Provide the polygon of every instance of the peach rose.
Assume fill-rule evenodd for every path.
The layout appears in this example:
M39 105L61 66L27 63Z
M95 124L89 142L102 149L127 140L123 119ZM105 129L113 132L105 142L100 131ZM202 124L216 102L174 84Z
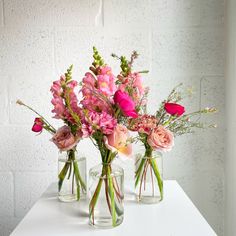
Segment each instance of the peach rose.
M132 153L132 145L129 143L128 142L129 134L128 129L124 126L120 124L118 124L115 129L113 133L109 135L105 136L105 141L106 147L112 151L116 151L120 153L128 156L129 155Z
M80 138L81 137L75 137L71 132L71 131L70 127L64 125L56 131L52 138L53 143L62 151L67 151L71 149L76 146Z
M170 151L172 148L174 144L174 138L172 132L171 132L163 127L164 126L159 126L155 128L154 128L150 134L147 139L148 144L154 149L157 149L163 151Z

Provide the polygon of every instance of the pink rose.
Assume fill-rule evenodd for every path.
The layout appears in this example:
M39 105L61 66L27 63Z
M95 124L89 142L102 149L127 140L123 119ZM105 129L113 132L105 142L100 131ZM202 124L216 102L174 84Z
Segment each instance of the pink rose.
M131 98L127 93L120 90L117 90L114 96L114 100L115 104L117 104L125 116L135 118L139 117L135 109L135 104L133 100Z
M41 132L43 128L43 124L44 124L42 119L40 118L35 118L33 128L32 126L32 131L35 132Z
M156 149L164 151L170 151L174 144L174 139L173 135L170 131L166 129L162 126L157 126L159 127L154 128L150 134L147 139L148 144L154 149Z
M80 139L80 137L75 137L71 132L71 128L65 125L64 125L56 131L56 132L52 138L53 143L62 151L67 151L71 149L76 146L78 142Z
M129 134L128 129L124 126L120 124L118 124L115 129L113 133L109 135L105 136L105 142L108 149L114 151L114 152L116 151L123 154L127 156L131 154L132 152L132 145L129 143L128 142Z

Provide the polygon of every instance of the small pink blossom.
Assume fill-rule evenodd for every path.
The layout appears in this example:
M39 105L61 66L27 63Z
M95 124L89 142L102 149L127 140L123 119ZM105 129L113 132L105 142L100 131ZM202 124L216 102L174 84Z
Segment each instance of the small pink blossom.
M156 126L158 127L154 128L150 134L147 139L148 144L154 149L160 150L163 151L170 151L172 148L174 144L174 137L171 131L170 131L166 129L162 126Z
M139 116L139 117L135 119L131 119L129 122L129 129L133 131L136 131L140 133L144 133L149 135L154 128L156 128L158 120L157 119L155 116L144 114L146 115Z
M62 151L67 151L75 147L79 141L81 137L79 136L75 137L71 132L71 128L65 125L64 125L56 131L52 138L53 143Z

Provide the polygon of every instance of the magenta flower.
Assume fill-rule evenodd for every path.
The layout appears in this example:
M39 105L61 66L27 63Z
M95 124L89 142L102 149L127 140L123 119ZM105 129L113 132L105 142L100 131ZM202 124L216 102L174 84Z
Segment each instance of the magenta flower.
M180 116L185 112L185 108L179 104L175 103L165 103L164 107L166 112L171 115Z
M118 104L118 106L125 116L135 118L139 117L135 109L135 104L133 100L131 98L127 93L120 90L117 90L114 96L114 101L117 106Z
M35 118L33 128L32 126L32 131L35 132L41 132L43 128L43 124L44 124L42 119L40 118Z

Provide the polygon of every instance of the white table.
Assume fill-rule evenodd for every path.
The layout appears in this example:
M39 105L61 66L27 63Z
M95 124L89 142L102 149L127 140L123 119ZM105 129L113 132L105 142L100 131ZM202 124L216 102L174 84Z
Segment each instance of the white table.
M125 215L124 222L118 227L111 229L96 229L88 225L88 206L86 201L70 203L65 203L59 202L55 196L56 191L55 184L51 185L45 193L32 208L16 228L11 235L16 236L78 236L129 236L133 235L138 236L216 236L216 234L190 200L176 181L164 181L164 199L161 203L153 205L147 205L139 204L131 199L131 195L127 195L125 203Z

